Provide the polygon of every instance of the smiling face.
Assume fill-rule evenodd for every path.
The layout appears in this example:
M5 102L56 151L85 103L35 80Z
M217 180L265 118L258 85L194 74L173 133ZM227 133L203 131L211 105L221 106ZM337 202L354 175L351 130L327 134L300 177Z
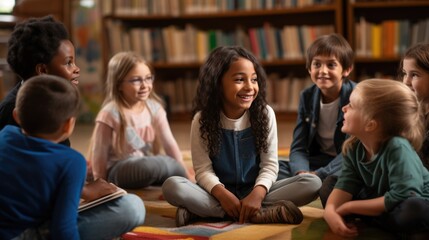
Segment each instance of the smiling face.
M224 113L227 117L232 119L236 119L242 116L246 110L250 108L253 101L257 96L259 91L257 79L257 75L252 62L244 58L240 58L233 62L232 62L227 72L223 75L222 80L223 102L223 109Z
M135 105L137 103L147 100L153 88L153 83L151 79L152 75L151 71L146 64L142 62L138 62L128 73L124 78L122 82L119 86L119 90L121 91L124 98L127 103L131 106Z
M342 66L335 56L324 56L318 55L312 59L309 71L312 80L318 87L322 92L323 96L323 102L328 103L334 101L339 95L342 85L343 80L343 76L348 76L350 69L344 70Z
M418 67L414 59L409 59L405 58L403 61L403 70L402 68L403 76L403 82L413 90L416 94L419 100L429 104L429 72L425 71Z
M358 89L357 91L356 88L351 94L349 100L349 104L345 105L342 109L344 113L344 120L343 125L341 129L342 132L359 137L364 131L365 126L365 122L363 114L361 107L361 96Z
M76 85L79 83L78 79L80 75L80 69L76 66L75 61L75 49L72 43L68 40L62 40L57 52L57 54L53 58L50 63L46 65L46 73L49 74L59 76L64 78L70 81Z

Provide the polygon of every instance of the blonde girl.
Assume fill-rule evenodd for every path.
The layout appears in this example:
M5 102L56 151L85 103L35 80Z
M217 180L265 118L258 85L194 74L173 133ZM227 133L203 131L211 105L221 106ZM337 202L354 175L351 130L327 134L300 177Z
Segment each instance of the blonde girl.
M422 143L423 135L423 125L420 105L414 93L404 84L398 81L382 79L370 79L358 83L350 98L350 103L343 108L344 116L344 123L342 131L352 136L343 144L344 163L342 173L326 204L324 217L333 232L344 237L354 237L358 235L358 228L351 222L346 222L344 218L358 215L366 222L387 230L396 235L427 234L429 223L429 173L423 165L414 149L419 149Z
M106 97L101 110L97 116L89 155L93 173L95 179L102 178L114 183L123 188L138 188L162 184L169 176L178 176L191 177L186 170L179 147L172 133L163 107L160 99L153 90L153 82L155 78L151 67L137 54L133 52L120 52L109 60L106 87ZM158 139L166 154L161 156L154 146Z

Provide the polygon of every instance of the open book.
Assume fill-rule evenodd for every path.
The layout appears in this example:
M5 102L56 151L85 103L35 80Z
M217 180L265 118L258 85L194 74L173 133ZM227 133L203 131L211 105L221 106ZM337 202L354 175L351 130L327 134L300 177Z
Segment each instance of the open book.
M115 187L116 190L113 192L96 199L89 202L87 202L82 199L81 200L78 208L78 212L82 212L83 211L101 204L112 200L120 197L127 194L127 192L123 189L119 187L118 187L112 183L110 183L111 185Z

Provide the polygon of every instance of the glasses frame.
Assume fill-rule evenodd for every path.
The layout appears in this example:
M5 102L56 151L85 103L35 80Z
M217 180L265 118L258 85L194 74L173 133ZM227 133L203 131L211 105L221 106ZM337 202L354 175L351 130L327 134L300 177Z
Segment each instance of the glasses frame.
M153 84L153 83L155 80L155 75L151 75L143 78L136 78L127 80L123 80L126 82L135 86L140 86L144 84L142 83L149 84Z

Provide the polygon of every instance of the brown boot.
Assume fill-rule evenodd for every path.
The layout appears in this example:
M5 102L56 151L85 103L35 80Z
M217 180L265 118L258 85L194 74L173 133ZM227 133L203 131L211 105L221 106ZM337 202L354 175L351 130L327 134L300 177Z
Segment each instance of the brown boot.
M293 203L291 201L281 200L267 206L263 206L257 214L250 219L251 223L280 223L297 224L301 223L303 219L303 215L299 208Z

